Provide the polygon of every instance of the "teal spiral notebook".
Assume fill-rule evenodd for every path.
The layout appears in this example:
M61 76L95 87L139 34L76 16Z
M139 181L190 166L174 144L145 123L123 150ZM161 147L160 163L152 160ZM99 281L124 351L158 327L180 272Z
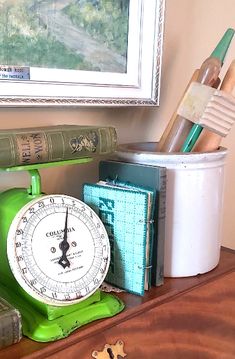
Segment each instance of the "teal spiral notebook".
M135 186L140 186L151 189L154 194L154 209L153 218L154 218L152 238L152 285L161 286L164 281L164 257L165 235L165 228L166 190L166 168L164 167L133 163L123 162L115 160L102 160L99 164L99 179L105 181L113 181L118 180L118 182L129 183Z
M101 182L96 184L84 184L83 189L83 199L99 216L104 224L110 239L111 255L111 260L109 270L105 280L111 284L134 294L143 295L145 290L148 290L151 282L151 264L150 266L151 254L152 208L152 199L153 193L147 189L136 187L127 187L123 184Z

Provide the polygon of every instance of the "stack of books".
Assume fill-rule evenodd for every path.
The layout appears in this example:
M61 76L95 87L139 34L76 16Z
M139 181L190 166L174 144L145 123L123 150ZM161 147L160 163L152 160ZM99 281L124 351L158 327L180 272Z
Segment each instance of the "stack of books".
M154 166L122 162L118 161L107 160L100 162L99 169L99 182L95 184L85 183L83 187L83 199L90 207L94 209L101 219L105 226L110 239L111 253L111 261L109 270L105 280L114 286L135 294L141 295L153 285L158 286L162 285L164 280L164 249L165 227L166 183L166 168Z
M16 343L19 342L22 337L21 318L19 311L16 309L11 305L4 299L0 297L0 349L5 347Z

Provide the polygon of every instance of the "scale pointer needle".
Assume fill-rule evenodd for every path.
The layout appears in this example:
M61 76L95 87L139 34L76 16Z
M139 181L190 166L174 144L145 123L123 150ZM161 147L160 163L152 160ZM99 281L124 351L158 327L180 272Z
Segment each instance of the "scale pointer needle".
M68 206L66 210L65 225L63 239L59 246L62 252L62 255L58 262L63 268L70 267L70 263L68 259L66 254L69 249L70 246L67 239L67 235L68 221Z

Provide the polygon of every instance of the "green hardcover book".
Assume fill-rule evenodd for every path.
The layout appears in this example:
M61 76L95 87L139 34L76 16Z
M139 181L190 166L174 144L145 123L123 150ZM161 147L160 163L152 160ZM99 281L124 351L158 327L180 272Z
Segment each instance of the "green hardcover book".
M0 349L15 343L19 342L22 336L21 321L21 317L19 311L12 306L7 301L0 297Z
M165 217L166 195L166 167L146 165L110 160L105 161L100 161L99 170L99 179L105 181L110 181L117 180L121 182L132 183L132 184L150 188L154 191L155 197L155 208L153 218L154 218L152 260L152 284L158 286L163 284L164 278L164 252L165 230Z
M24 165L51 162L69 160L81 158L92 157L109 154L115 151L117 144L117 135L114 127L67 125L60 125L56 126L40 127L20 129L0 130L0 167L8 167Z

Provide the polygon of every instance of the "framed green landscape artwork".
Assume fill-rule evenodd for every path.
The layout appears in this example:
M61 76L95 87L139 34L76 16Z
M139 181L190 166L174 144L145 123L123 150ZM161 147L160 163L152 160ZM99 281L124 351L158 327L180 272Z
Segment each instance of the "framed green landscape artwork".
M82 106L159 105L160 82L165 0L0 0L0 106Z

